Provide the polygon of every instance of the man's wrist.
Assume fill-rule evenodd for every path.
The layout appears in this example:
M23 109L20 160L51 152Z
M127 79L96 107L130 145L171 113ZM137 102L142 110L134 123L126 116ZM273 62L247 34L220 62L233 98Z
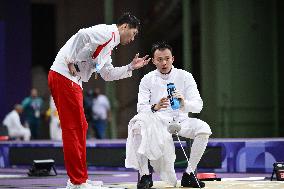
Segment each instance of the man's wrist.
M134 69L132 65L132 62L128 64L128 71L133 71Z
M158 110L155 109L156 104L153 104L151 107L151 111L154 113L158 111Z

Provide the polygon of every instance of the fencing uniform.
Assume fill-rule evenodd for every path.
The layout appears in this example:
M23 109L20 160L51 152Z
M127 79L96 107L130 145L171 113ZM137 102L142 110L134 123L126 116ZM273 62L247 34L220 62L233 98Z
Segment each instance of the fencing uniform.
M87 173L86 158L86 137L88 125L84 114L83 103L82 82L87 82L93 73L95 72L100 74L104 80L111 81L129 77L133 74L128 68L128 66L117 67L113 67L111 56L112 49L120 43L120 37L118 29L116 25L108 25L103 24L79 30L79 32L72 36L60 50L57 55L48 76L48 82L51 93L58 111L62 130L62 134L64 157L67 173L72 183L77 185L85 182L88 177ZM72 76L69 72L67 62L71 62L74 63L78 73L78 76Z
M3 125L7 127L8 129L9 138L10 137L15 137L17 138L22 136L25 141L29 141L31 136L31 133L29 128L24 128L20 121L20 117L17 111L15 109L8 114L5 117L3 121Z
M165 130L174 117L181 125L181 129L178 134L184 137L194 139L191 151L190 163L193 170L195 170L198 163L207 145L209 135L211 135L211 130L207 123L199 119L187 117L189 112L198 113L202 110L203 102L201 98L195 81L192 75L186 71L172 67L170 74L163 74L156 70L153 71L144 76L141 81L139 87L137 109L138 115L142 113L153 114L164 126L163 130ZM148 168L145 164L149 162L144 158L150 159L148 154L142 153L141 144L137 146L138 140L143 141L144 133L145 133L142 128L143 126L140 121L140 125L137 132L137 126L128 133L128 138L127 143L132 147L127 150L126 157L126 166L136 168L140 171L141 174L149 174ZM163 108L158 111L153 113L150 108L154 104L158 104L161 98L168 96L167 89L167 83L174 83L175 87L184 97L184 106L182 109L174 110L169 105L167 108ZM135 150L138 163L139 161L139 166L135 165L130 159L130 155L134 153L130 150ZM162 132L157 131L155 135L160 135ZM152 142L149 142L150 146L147 147L151 149ZM191 172L189 167L186 172ZM151 119L149 115L147 119ZM141 135L139 137L134 135ZM155 125L151 126L155 128ZM169 165L173 166L173 164Z
M95 135L97 139L104 139L105 137L105 133L107 125L108 113L110 110L110 103L107 97L108 96L102 95L104 94L99 94L98 96L93 99L92 110L92 125L95 131Z

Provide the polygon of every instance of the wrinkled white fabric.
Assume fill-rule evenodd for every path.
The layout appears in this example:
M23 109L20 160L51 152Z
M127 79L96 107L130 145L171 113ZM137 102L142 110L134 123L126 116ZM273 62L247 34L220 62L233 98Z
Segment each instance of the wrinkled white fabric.
M167 130L167 126L152 113L142 113L138 114L131 119L128 126L128 136L126 146L126 155L125 166L128 168L133 168L138 170L143 174L148 165L148 161L143 161L143 156L150 160L150 164L151 164L155 172L159 174L162 180L174 186L175 186L177 181L175 172L174 167L175 157L176 159L174 143L171 134ZM137 135L141 135L141 139L138 139Z

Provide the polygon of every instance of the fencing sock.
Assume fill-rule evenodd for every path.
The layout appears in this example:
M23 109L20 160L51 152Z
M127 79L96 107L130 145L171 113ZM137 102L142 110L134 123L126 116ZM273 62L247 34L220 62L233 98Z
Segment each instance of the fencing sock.
M194 138L194 141L192 145L191 150L189 162L189 164L186 170L187 173L190 174L190 172L195 171L196 167L197 169L197 164L198 164L206 148L208 141L209 135L202 134L204 135L199 135Z
M145 175L149 175L148 160L145 156L138 153L138 149L141 143L142 137L140 134L135 134L133 138L134 145L135 147L135 151L137 159L139 165L138 169L141 176Z

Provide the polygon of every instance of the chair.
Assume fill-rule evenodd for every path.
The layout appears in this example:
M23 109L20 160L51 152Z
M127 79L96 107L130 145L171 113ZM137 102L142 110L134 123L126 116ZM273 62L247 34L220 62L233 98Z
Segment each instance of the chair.
M0 141L5 141L9 139L8 130L8 128L4 125L0 125Z

